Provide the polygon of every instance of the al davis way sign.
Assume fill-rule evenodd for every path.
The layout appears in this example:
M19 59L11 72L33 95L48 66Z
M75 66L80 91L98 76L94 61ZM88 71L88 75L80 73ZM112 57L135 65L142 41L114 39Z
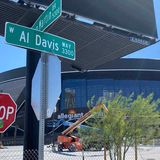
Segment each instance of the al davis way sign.
M57 55L68 59L75 60L75 42L69 40L61 37L44 32L43 32L30 28L19 25L13 23L7 22L5 28L5 39L7 43L22 47L39 51Z
M14 123L16 116L17 105L16 104L10 95L5 93L1 93L0 96L0 133L3 133Z

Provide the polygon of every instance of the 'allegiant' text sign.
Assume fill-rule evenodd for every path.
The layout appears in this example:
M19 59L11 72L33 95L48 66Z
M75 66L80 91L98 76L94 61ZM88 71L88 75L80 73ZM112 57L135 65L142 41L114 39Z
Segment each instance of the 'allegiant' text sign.
M62 10L62 0L54 0L49 6L40 16L33 25L32 28L42 31L43 31L52 23L58 18L61 16Z
M58 36L43 32L33 29L19 25L13 23L7 22L5 28L5 38L7 43L22 47L36 50L49 53L52 54L52 53L59 56L67 58L73 60L75 60L75 42L69 40Z

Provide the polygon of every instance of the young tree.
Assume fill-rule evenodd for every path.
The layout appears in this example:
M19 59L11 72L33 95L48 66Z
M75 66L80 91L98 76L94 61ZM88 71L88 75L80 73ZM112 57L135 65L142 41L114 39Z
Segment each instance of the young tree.
M131 103L129 115L128 116L128 120L130 127L131 132L130 133L130 137L132 138L132 142L134 142L135 148L135 160L139 159L138 158L137 152L137 148L138 144L143 143L142 139L143 140L146 142L150 140L151 140L157 136L157 130L160 123L159 120L159 112L157 108L160 102L160 99L156 100L153 100L153 94L151 94L146 97L143 96L143 94L139 95L138 95L136 99Z
M135 143L135 158L137 158L137 144L142 143L142 139L149 140L157 136L157 127L154 126L159 125L159 113L157 109L159 104L159 100L153 101L153 95L151 94L145 98L143 95L136 96L138 97L133 101L133 94L128 97L123 96L121 92L116 95L113 99L107 100L101 97L98 103L103 103L107 102L108 113L94 113L94 116L86 123L91 127L80 130L79 132L82 139L83 143L94 144L92 143L99 144L103 144L104 148L109 150L110 160L125 160L126 154L130 146L133 146ZM89 103L87 104L93 104L93 97ZM106 149L104 155L104 160L106 160ZM123 151L121 150L123 145Z

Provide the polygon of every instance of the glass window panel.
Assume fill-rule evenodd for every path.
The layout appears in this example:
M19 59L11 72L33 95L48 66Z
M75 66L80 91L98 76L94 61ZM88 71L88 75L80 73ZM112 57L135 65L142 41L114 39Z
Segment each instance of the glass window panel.
M68 108L74 108L75 106L75 93L76 93L75 89L71 88L65 88L65 107Z

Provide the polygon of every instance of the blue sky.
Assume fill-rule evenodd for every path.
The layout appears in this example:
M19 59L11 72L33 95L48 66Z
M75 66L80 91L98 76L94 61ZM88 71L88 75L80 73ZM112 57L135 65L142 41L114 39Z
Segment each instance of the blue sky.
M0 67L0 73L2 72L16 68L18 68L26 65L26 50L21 48L16 47L6 44L6 43L3 37L0 36L0 60L1 58Z
M18 68L26 65L26 50L21 48L16 47L9 45L6 44L4 38L0 36L0 61L1 59L0 66L0 73L9 70L16 68ZM145 58L156 59L160 59L160 42L156 44L139 51L131 54L125 57L130 58ZM159 38L160 40L160 0L154 0L155 2L155 7L157 26Z

